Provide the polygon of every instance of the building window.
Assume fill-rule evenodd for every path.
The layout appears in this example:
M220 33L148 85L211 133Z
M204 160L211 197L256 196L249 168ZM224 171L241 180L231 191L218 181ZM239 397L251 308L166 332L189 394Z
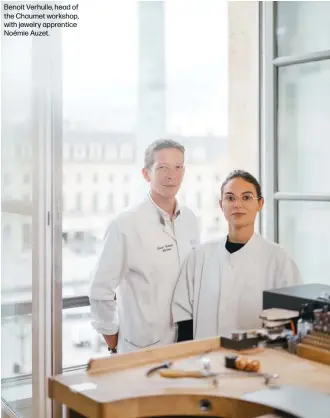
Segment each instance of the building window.
M80 242L84 241L84 235L85 235L83 231L78 231L74 233L74 240Z
M76 209L77 211L81 211L82 209L82 198L81 193L78 193L76 196Z
M101 144L98 143L94 143L90 145L89 150L89 158L92 159L101 159L102 157L102 148Z
M98 194L96 193L93 194L92 208L93 212L98 212Z
M82 179L82 174L80 173L78 173L76 177L76 181L79 185L81 183Z
M116 147L117 146L111 145L107 145L105 148L105 158L108 159L113 160L118 158L118 153Z
M113 194L111 193L108 194L108 198L107 207L108 211L112 212L114 211L114 207Z
M123 196L123 201L124 207L127 207L129 204L129 197L128 193L125 193Z
M74 148L74 157L78 159L82 159L86 157L86 150L85 146L81 145L76 145Z
M132 159L132 153L133 155L132 146L129 144L123 144L120 149L120 158L125 160L126 159Z

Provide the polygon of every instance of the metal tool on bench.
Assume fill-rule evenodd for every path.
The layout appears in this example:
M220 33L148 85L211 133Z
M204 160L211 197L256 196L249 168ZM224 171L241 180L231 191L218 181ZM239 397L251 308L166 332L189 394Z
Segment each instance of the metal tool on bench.
M215 379L219 377L263 377L265 385L269 385L279 378L279 374L262 373L258 372L260 367L260 362L257 360L250 360L241 356L225 356L225 366L229 368L238 370L232 373L224 372L215 372L211 371L211 363L209 358L205 356L201 358L202 366L201 370L170 369L172 363L166 362L154 367L147 372L147 377L157 370L162 377L175 379L180 378L211 378Z
M201 362L204 370L210 370L210 361L208 357L205 355L211 352L211 349L191 358L189 358L183 361L183 364L188 364L193 361L199 358ZM166 361L162 363L155 366L148 370L146 374L148 377L155 373L155 372L160 370L163 369L168 369L172 366L172 362Z
M172 362L167 361L165 362L153 367L147 371L146 375L149 377L150 376L157 371L161 370L162 369L167 369L171 367L172 366Z
M233 377L252 377L256 378L261 376L264 380L265 386L275 382L279 378L278 374L265 373L255 372L251 373L243 371L227 372L214 372L202 370L193 370L172 369L160 370L159 374L163 377L168 378L204 378Z

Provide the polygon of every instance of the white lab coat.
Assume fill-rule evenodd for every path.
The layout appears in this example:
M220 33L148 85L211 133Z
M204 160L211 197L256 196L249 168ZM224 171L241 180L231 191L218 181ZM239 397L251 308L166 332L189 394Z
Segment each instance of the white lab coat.
M219 335L227 335L234 330L256 328L261 326L259 316L262 310L263 291L267 289L284 287L298 284L302 282L299 272L295 264L278 244L271 242L255 233L243 248L232 254L225 249L226 237L216 242L204 244L197 249L191 252L184 265L175 290L172 309L174 322L192 319L194 320L194 339L213 337Z
M92 325L99 332L106 335L111 335L119 332L118 352L128 352L147 347L173 343L176 337L176 328L171 316L171 305L174 289L183 263L190 251L198 245L199 237L197 219L191 210L185 207L176 207L176 217L172 224L169 215L156 206L149 196L143 202L119 214L111 223L105 240L104 247L97 266L93 274L90 295L91 310L93 318Z

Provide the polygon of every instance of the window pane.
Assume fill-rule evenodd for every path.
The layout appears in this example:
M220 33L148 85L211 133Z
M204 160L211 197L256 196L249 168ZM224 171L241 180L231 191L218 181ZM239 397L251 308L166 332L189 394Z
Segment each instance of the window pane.
M329 177L323 174L328 171L330 150L329 134L330 130L330 86L330 60L285 67L279 69L278 114L278 151L279 191L310 193L324 192L329 193Z
M280 1L275 3L277 4L277 47L279 56L286 56L303 54L330 49L330 27L329 23L330 9L330 1Z
M31 60L32 54L32 37L6 36L1 37L2 44L1 59L1 101L2 106L1 121L1 141L2 167L1 171L2 183L2 199L32 200L32 109L32 64Z
M31 304L32 296L32 251L31 218L12 214L2 213L2 246L1 289L1 305L2 310L1 325L1 373L3 387L2 396L16 412L19 409L23 399L31 397L31 387L27 385L14 384L8 385L5 379L16 378L32 373L32 321L31 314L32 308ZM19 314L24 305L28 314Z
M107 346L102 336L99 334L92 328L91 323L90 306L67 309L63 310L63 326L62 330L63 334L63 367L65 368L87 363L91 357L95 357L108 355Z
M279 243L291 253L302 273L305 283L318 283L330 285L330 237L329 233L330 229L330 202L313 202L283 201L279 203Z
M64 119L63 142L63 164L65 205L63 215L63 296L79 296L88 294L91 273L95 265L106 229L116 213L144 197L148 186L141 174L144 151L151 142L160 137L174 138L185 146L187 163L185 179L179 196L199 217L203 240L212 238L224 232L226 225L215 202L220 194L220 183L215 181L215 175L222 179L226 174L222 162L227 156L227 4L218 0L194 1L182 0L169 0L154 2L137 1L127 2L84 2L80 4L80 20L77 30L63 32L63 115ZM73 345L71 334L63 331L63 346L77 350L77 357L72 357L78 364L80 352L86 361L92 352L91 347L80 347ZM195 185L198 174L200 178L197 191ZM64 364L71 364L68 358ZM186 27L182 31L182 21ZM219 222L213 220L220 216Z

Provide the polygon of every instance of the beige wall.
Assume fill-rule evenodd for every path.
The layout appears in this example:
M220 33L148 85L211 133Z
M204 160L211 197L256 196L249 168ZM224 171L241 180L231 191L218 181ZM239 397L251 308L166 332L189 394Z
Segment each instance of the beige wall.
M229 124L228 128L229 136L229 170L240 168L249 171L260 179L258 168L259 126L259 5L257 1L229 1L228 5L229 21L229 114Z

